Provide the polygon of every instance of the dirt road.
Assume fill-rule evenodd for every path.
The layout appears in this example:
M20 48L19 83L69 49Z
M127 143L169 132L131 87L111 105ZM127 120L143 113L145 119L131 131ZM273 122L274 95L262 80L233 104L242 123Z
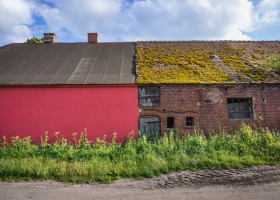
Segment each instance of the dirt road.
M149 199L158 199L162 200L169 199L190 199L194 200L198 199L217 200L234 200L238 199L247 200L280 200L280 166L260 166L239 170L201 170L197 172L186 171L174 173L140 181L130 180L120 180L108 185L95 183L89 184L77 184L61 183L53 181L39 181L17 182L0 182L0 200L16 200L20 199L24 200L31 199L53 199L51 200L65 199L69 200L76 199L90 199L94 200L117 199L128 199L132 200Z

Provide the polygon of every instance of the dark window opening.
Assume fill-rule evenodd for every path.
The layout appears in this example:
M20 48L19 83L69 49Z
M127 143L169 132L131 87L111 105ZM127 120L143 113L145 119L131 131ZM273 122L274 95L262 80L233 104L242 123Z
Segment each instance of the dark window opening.
M252 100L251 98L233 98L231 99L227 99L228 111L229 115L229 119L252 119L253 117Z
M194 126L194 118L192 117L186 117L186 126Z
M174 117L167 117L167 128L174 128L175 127L174 124Z
M159 106L159 100L160 88L158 87L139 87L139 105L142 106Z

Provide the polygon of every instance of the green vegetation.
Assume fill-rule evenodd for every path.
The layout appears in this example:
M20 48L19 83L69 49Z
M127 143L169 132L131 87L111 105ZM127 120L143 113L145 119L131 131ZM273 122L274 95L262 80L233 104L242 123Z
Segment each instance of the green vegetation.
M144 84L173 83L210 83L229 82L233 82L230 76L212 62L211 56L213 52L209 52L204 48L205 44L196 44L196 47L190 43L137 43L136 47L137 51L137 75L138 73L137 83Z
M259 50L256 52L247 53L245 48L234 48L225 42L147 42L138 42L136 45L137 71L137 84L144 84L175 83L207 84L216 83L231 83L235 82L222 68L218 66L212 61L211 56L217 55L223 63L227 65L233 72L238 74L241 82L246 79L242 76L249 77L254 81L263 81L267 78L264 69L255 64L251 63L250 60L257 61L262 60L262 58L257 56L258 55L266 54L263 50ZM249 58L248 55L254 54L253 58Z
M277 71L280 72L280 57L272 56L274 57L272 57L268 59L261 65L263 68L267 68L267 67Z
M242 76L244 75L249 77L254 81L263 81L267 78L265 74L265 72L263 68L254 66L249 60L249 59L245 57L247 53L246 53L245 49L235 49L228 47L221 52L219 54L224 63L228 65L234 72L238 73L241 77L241 82L242 80ZM253 59L258 60L262 59L260 58L255 56L255 58L253 55Z
M4 180L53 179L62 181L83 182L90 182L94 181L107 182L121 178L137 178L152 177L159 174L188 169L194 170L205 169L219 169L242 168L254 165L271 164L280 164L280 133L271 131L266 129L254 129L244 124L235 134L227 134L223 132L219 134L213 134L207 137L198 134L182 136L172 133L159 138L149 139L144 135L140 135L138 140L134 140L133 137L128 138L127 142L123 144L116 143L114 137L110 143L108 143L101 139L96 140L95 144L87 140L86 133L82 132L79 139L74 138L72 143L63 138L55 141L51 145L46 134L40 145L32 144L30 137L22 138L16 137L12 138L12 142L8 145L7 140L4 136L1 141L0 154L0 179Z
M39 44L43 43L43 38L38 38L33 36L32 38L26 40L25 43L30 43Z

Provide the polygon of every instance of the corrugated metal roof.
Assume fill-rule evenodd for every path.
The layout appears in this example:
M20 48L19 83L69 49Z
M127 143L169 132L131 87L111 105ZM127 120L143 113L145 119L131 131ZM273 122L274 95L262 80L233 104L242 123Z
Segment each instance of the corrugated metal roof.
M45 44L11 44L0 48L0 85L46 85L69 84L135 84L134 45L132 42L120 42L118 43L99 43L95 44L81 43L67 43Z

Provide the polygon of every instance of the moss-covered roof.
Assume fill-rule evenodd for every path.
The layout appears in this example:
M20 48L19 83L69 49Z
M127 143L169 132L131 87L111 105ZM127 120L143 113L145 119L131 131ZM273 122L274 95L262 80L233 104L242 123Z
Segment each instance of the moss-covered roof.
M268 67L260 67L265 61L273 56L280 57L280 41L256 42L250 41L246 42L242 41L184 41L182 42L136 42L137 84L163 84L167 83L176 84L201 84L224 83L242 83L255 82L280 83L280 72Z

